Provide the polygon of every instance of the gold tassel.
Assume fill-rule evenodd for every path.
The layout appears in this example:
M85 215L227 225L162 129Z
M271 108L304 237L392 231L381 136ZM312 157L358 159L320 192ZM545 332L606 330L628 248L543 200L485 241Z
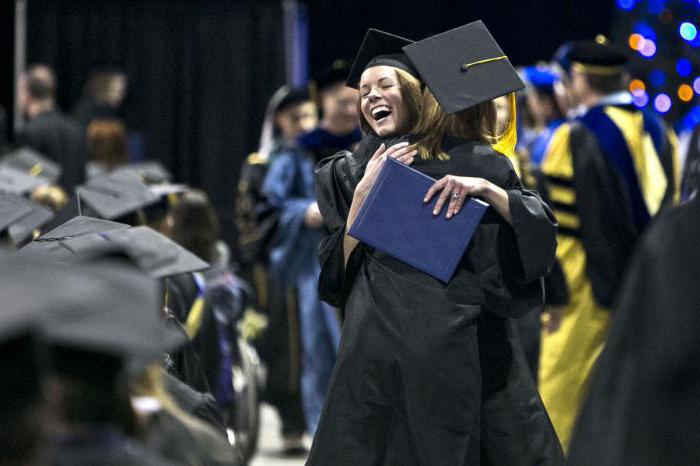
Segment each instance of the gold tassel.
M492 145L493 149L507 156L511 156L515 154L515 148L517 141L517 124L516 120L517 116L516 111L516 96L514 91L509 94L509 117L507 125L503 133L498 137L498 141Z

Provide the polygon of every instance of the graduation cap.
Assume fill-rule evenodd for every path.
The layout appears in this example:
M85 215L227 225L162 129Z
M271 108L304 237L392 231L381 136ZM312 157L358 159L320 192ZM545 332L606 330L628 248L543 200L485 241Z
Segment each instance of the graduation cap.
M52 219L54 214L51 210L27 199L17 195L8 193L0 193L0 233L7 230L10 237L15 245L21 244L32 235L35 230L42 227Z
M208 268L209 264L163 235L147 227L131 227L124 224L86 217L78 217L41 236L18 251L15 255L29 256L63 262L80 263L102 257L113 255L125 255L142 270L150 276L156 278L163 278L184 273L200 271Z
M155 161L146 161L142 162L134 162L114 169L111 173L130 172L136 173L145 184L158 184L172 181L172 174L162 163Z
M0 167L10 167L34 177L38 177L55 184L62 174L62 169L60 165L44 156L38 152L28 147L21 147L9 153L0 160Z
M452 114L504 95L509 95L510 105L509 123L505 131L494 148L503 153L513 153L516 140L516 129L515 92L525 87L515 69L483 23L479 20L406 46L402 48L418 71L422 80L434 95L445 113Z
M95 211L97 215L108 220L113 220L155 203L159 200L159 196L152 192L144 182L138 173L125 170L93 179L76 190L79 199Z
M280 112L294 105L310 101L311 100L311 96L307 88L289 88L287 93L282 96L276 105L275 112Z
M353 63L346 81L346 85L358 89L362 73L368 68L375 66L380 66L385 65L401 69L416 77L419 76L411 60L406 55L402 49L406 46L413 43L411 40L375 29L370 28L367 32Z
M550 67L550 66L539 64L537 65L523 68L520 74L523 80L530 86L540 91L545 92L552 93L554 85L560 78L559 74Z
M568 58L571 64L571 69L583 73L597 75L612 75L622 73L628 60L628 56L621 50L609 43L605 37L601 35L594 40L582 40L573 42L569 51Z
M350 67L346 61L342 59L336 59L330 67L322 71L313 81L316 92L320 92L336 84L344 84L350 72Z
M0 191L4 192L8 192L21 195L28 193L41 186L47 183L47 180L43 178L33 176L10 166L0 166Z
M3 303L3 314L8 311L18 315L31 316L31 324L43 340L53 345L57 345L112 355L122 358L153 359L182 342L184 338L167 327L159 312L162 299L161 288L157 282L126 261L102 260L80 265L40 264L16 258L0 264L0 273L4 277L0 286L0 299Z
M23 199L19 196L9 193L0 192L0 233L7 229L11 225L18 220L31 212L31 208L26 203L22 202Z

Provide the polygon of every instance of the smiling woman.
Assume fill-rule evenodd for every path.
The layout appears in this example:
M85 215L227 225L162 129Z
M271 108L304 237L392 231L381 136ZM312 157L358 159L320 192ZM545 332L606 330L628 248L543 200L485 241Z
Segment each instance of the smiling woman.
M343 152L322 162L317 168L317 201L330 235L323 239L319 249L322 269L319 284L321 298L345 310L340 349L321 419L307 465L396 465L563 464L562 452L518 346L513 343L509 319L542 304L540 281L555 257L555 227L553 215L536 194L523 189L507 158L494 150L492 128L495 123L491 97L515 91L521 83L500 50L479 50L486 42L497 47L482 23L478 22L417 43L376 30L368 31L347 82L361 91L359 107L365 138L353 153ZM425 195L426 201L437 195L434 214L457 215L467 196L479 197L490 205L452 279L446 284L347 235L348 231L389 156L439 180ZM450 57L450 62L429 66L421 56ZM445 73L457 82L442 87L431 78ZM464 73L463 64L486 60L490 65ZM421 231L396 233L402 238L421 235ZM464 51L480 52L483 56L464 57ZM465 95L474 97L466 103L458 99ZM470 82L481 75L483 83Z
M416 114L413 110L417 109L420 98L420 82L405 71L386 65L369 68L363 73L360 88L360 98L358 102L358 109L361 116L360 120L362 130L367 133L371 131L382 137L388 137L406 133L415 125L416 121L411 121L410 116Z

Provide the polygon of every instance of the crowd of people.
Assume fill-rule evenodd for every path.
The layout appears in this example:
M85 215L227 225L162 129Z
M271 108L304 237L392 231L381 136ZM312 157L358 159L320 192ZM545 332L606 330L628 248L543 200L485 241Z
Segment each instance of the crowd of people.
M147 157L119 109L129 86L120 70L102 68L91 75L71 115L56 106L57 78L49 64L29 65L17 86L25 123L0 161L0 364L6 377L0 383L0 464L138 464L243 465L254 455L257 420L240 420L257 410L257 399L242 395L239 370L257 353L264 369L243 370L244 383L280 414L283 455L308 457L307 465L426 465L691 464L698 459L696 428L700 372L697 367L698 292L691 269L698 258L697 230L700 177L700 126L680 136L655 113L635 106L628 90L628 56L603 37L564 43L550 61L515 69L480 20L417 42L370 28L353 62L335 61L306 87L281 86L268 101L257 150L243 158L235 206L237 244L223 242L217 214L203 191L175 181L167 168ZM441 281L348 234L390 157L434 179L424 197L435 218L467 215L464 204L474 196L490 206L448 282ZM430 240L417 231L396 233L396 241L416 250Z

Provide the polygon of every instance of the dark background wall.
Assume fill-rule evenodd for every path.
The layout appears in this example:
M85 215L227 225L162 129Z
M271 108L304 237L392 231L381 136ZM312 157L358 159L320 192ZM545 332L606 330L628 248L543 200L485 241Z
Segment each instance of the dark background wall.
M65 110L70 110L79 97L90 70L97 66L113 65L123 68L129 77L129 90L123 113L131 130L142 133L147 158L160 160L172 170L177 180L207 190L220 215L227 240L234 238L233 219L233 203L240 164L247 153L255 148L267 98L285 80L282 17L280 3L273 0L176 0L166 1L144 0L30 0L27 15L27 62L45 62L54 66L58 79L58 103Z
M550 0L546 1L536 0L367 0L335 1L309 0L310 46L310 61L312 73L329 64L336 58L352 59L367 29L372 27L416 40L480 19L484 21L496 40L515 65L530 64L536 61L549 59L557 46L568 39L591 38L598 34L608 34L614 7L614 0Z

